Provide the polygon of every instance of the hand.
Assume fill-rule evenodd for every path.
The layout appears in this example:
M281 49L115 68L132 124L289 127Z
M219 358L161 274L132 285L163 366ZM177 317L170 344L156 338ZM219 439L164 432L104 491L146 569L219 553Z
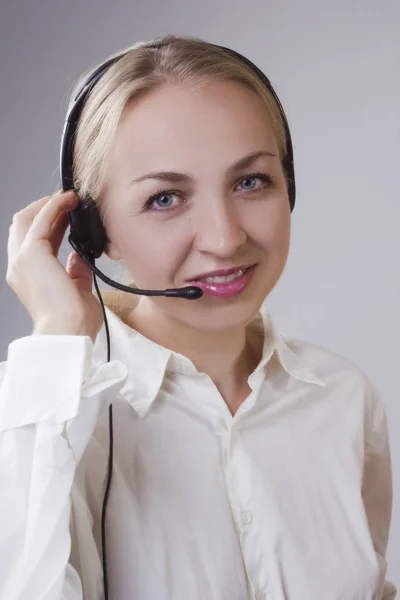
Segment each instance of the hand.
M9 231L8 248L8 265L6 277L7 284L12 288L33 319L34 326L33 335L54 334L89 335L94 342L103 322L102 306L92 292L92 272L83 259L74 250L68 257L66 270L58 259L58 253L68 225L67 212L77 207L78 199L72 189L64 193L60 191L52 196L46 196L33 202L15 214Z

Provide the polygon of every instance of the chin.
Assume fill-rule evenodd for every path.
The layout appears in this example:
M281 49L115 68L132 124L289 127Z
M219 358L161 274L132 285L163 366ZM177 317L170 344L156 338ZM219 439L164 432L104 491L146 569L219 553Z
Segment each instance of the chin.
M202 303L203 297L197 300L182 300L179 307L171 307L171 304L165 307L166 311L175 321L203 332L215 332L244 327L256 316L264 300L264 296L254 295L242 301L235 301L212 297L208 298L206 303ZM171 299L165 299L170 302L178 302Z

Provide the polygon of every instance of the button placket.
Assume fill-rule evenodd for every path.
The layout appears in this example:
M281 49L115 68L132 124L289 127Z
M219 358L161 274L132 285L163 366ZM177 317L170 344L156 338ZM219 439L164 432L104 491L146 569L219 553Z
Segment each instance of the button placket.
M235 514L235 519L238 530L243 533L247 528L253 521L253 513L245 508L242 503L239 497L236 497L235 500L236 507ZM230 451L233 450L234 445L240 440L240 432L237 427L231 427L227 433L226 441L225 460L226 467L229 456Z
M232 447L239 438L238 432L236 428L232 426L230 426L225 433L221 436L223 440L223 453L225 458L225 462L227 461Z

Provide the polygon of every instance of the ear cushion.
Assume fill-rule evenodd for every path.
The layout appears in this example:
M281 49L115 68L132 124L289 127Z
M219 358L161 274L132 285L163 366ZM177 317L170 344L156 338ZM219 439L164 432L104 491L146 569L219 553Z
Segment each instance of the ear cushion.
M70 234L72 239L85 255L95 258L99 258L104 251L107 239L106 231L102 222L98 208L94 201L90 197L84 200L80 200L79 205L76 209L68 212L68 216L70 224L71 230Z

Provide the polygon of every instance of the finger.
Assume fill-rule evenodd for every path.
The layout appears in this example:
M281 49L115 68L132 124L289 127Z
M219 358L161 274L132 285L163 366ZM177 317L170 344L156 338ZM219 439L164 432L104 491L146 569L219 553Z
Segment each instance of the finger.
M48 201L34 218L25 239L26 239L28 243L34 240L48 240L51 235L53 226L57 218L62 213L73 209L78 202L77 195L70 189L69 191L63 194L54 196Z
M10 227L10 233L8 243L8 253L13 255L21 246L31 226L34 217L49 201L53 196L47 195L31 203L13 216L13 221Z
M80 289L81 291L92 292L92 272L89 266L85 262L79 255L75 250L69 254L67 262L66 269L76 288Z
M54 250L54 254L57 256L61 245L65 235L65 232L68 226L69 222L67 212L64 212L59 215L53 225L51 234L49 240Z
M15 218L18 220L32 220L37 213L53 198L56 196L60 196L62 192L59 190L53 194L44 196L32 202L16 213Z

